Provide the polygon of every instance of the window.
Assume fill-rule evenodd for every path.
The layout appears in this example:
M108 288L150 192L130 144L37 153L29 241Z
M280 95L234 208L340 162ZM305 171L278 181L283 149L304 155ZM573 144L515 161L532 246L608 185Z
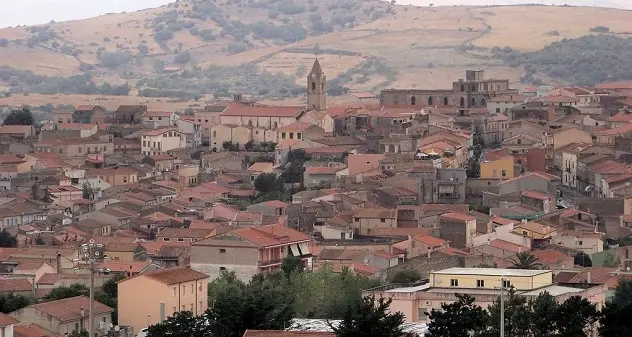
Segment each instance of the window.
M583 241L578 241L578 243L580 246L583 245Z
M500 111L500 108L496 108L496 113L500 113L501 109Z
M433 105L433 97L429 96L431 97L428 97L428 104L429 106Z
M159 118L157 119L161 121L162 119L162 117L157 117Z
M79 329L79 323L75 323L74 326L74 331L77 331L78 333Z
M447 106L448 104L448 97L444 97L443 103L445 103L443 105Z
M163 238L163 242L169 242L170 240L170 238Z
M294 139L294 133L292 132L289 133L289 138L292 139Z
M301 135L303 135L301 133L297 133L297 139L301 139Z
M521 143L521 139L517 139L517 144L520 145Z
M314 90L316 89L316 83L314 82L312 82L312 87L311 85L313 91Z
M502 283L502 287L505 288L510 288L511 286L511 282L508 280L503 280Z
M496 177L497 175L497 171L495 168L492 173L493 177Z
M361 220L358 218L354 218L354 222L358 222Z
M227 269L224 267L220 267L220 269L219 267L220 271L224 271Z
M185 285L182 285L181 288L181 294L184 295L185 293L185 289L186 291Z
M380 219L381 223L385 223L385 218L382 218Z
M220 248L219 252L220 250L220 253L226 253L226 249Z
M176 287L173 287L173 295L175 298L176 294ZM175 312L175 308L174 306L174 310Z
M179 242L183 242L185 240L182 238L177 238L178 243Z
M460 107L464 107L465 105L465 101L464 97L461 97L460 100Z
M476 283L477 288L483 288L484 286L484 280L477 280Z
M506 177L507 173L507 172L504 168L501 172L502 177Z
M450 282L450 286L453 287L458 287L458 279L451 279Z
M281 133L281 138L284 139L286 138L286 133L284 132Z
M192 283L190 289L191 287L191 293L193 294L195 291L194 286Z
M411 98L411 105L416 105L416 98L417 97L413 96Z
M152 121L153 119L153 117L149 117L149 120Z

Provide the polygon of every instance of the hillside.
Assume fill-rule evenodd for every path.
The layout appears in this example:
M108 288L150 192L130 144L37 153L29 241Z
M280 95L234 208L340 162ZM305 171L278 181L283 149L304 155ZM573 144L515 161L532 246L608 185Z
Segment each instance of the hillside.
M301 95L305 75L317 53L329 80L331 93L336 94L349 89L375 91L385 87L419 87L440 88L461 77L465 68L487 69L488 76L508 78L518 85L524 74L524 68L494 50L507 47L516 52L536 52L552 43L604 32L590 30L607 23L607 36L630 37L632 12L614 9L562 6L418 7L395 5L383 1L323 0L184 0L167 6L128 13L103 15L95 18L29 27L0 29L0 87L0 91L15 93L26 92L50 95L64 93L184 98L212 98L238 91L264 98L289 98ZM556 72L543 72L539 80L573 81L572 77L555 79Z

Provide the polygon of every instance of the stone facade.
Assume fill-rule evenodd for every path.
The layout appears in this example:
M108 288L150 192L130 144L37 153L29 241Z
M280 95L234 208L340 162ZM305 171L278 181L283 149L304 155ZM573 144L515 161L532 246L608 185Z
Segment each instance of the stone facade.
M386 89L381 92L381 103L386 105L435 106L433 105L446 106L456 106L462 108L467 108L486 107L487 100L497 95L504 94L517 93L517 90L509 89L509 81L505 79L485 79L483 70L466 70L466 80L460 79L452 84L452 88L439 90L415 89Z

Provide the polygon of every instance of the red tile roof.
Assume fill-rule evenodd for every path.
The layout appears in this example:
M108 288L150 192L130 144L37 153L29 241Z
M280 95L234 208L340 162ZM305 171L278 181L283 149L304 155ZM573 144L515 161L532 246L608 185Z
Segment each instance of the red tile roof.
M632 113L627 113L621 112L609 118L609 121L614 122L623 122L628 123L632 122Z
M499 239L496 239L489 242L489 246L497 248L500 249L517 253L528 251L530 250L529 247L524 246L520 245L514 243Z
M632 132L632 123L628 123L621 126L609 129L595 133L597 135L615 135L624 134Z
M140 135L145 136L155 136L163 134L167 132L175 132L179 134L180 133L177 129L170 127L166 127L168 128L163 128L152 130L145 131L140 133Z
M536 191L523 191L522 195L527 197L535 199L544 200L554 199L554 196L553 196L543 193Z
M264 247L285 244L300 242L306 242L310 241L310 237L306 234L285 226L279 225L265 225L267 226L251 227L238 229L231 232L231 233L258 245L259 246Z
M547 249L543 250L534 250L530 253L535 257L542 263L554 263L562 261L569 258L569 255L563 253L557 250L551 249ZM570 265L566 267L571 267Z
M0 278L0 292L27 292L33 290L33 286L30 281L25 278Z
M590 273L590 284L603 284L607 282L610 278L612 273L616 271L616 268L596 267L588 267L582 269L579 273L569 280L567 283L587 283L588 279L588 273Z
M501 182L498 184L504 184L518 180L526 177L535 176L552 181L557 180L561 179L557 176L549 174L544 172L538 171L532 171L534 172L529 172L520 176L508 179Z
M90 303L89 298L85 296L78 296L75 297L52 301L31 305L30 307L47 314L63 322L72 321L81 319L81 308L88 308ZM93 314L97 315L109 313L113 311L113 309L97 301L93 301Z
M421 242L431 247L438 247L442 246L446 244L446 241L442 239L433 236L427 235L422 235L417 235L412 237L413 240Z
M260 203L262 204L269 207L278 208L284 208L288 206L289 204L279 200L271 200Z
M476 220L476 217L473 216L468 214L460 213L456 212L452 212L450 213L446 213L441 215L440 217L450 219L464 221L469 221Z
M118 282L123 282L140 276L144 276L165 284L170 285L198 280L208 279L210 277L203 273L194 270L189 267L191 266L185 266L181 267L177 267L161 269L146 272L135 276L131 278L125 279Z
M49 330L42 327L36 324L30 324L28 325L20 325L14 326L14 337L60 337L61 335ZM46 289L49 290L51 289Z
M9 325L18 323L19 321L3 313L0 313L0 327L5 327Z
M263 172L272 169L272 168L274 164L269 162L255 162L257 163L253 163L247 170L249 172Z
M32 126L28 125L2 125L4 126L0 126L0 134L24 134L31 133L33 128Z
M294 122L294 123L284 126L280 127L277 131L302 131L307 129L312 126L314 125L312 124L311 124L303 122Z
M345 168L343 167L330 167L314 166L310 166L312 167L308 167L305 171L305 173L313 175L333 175L337 172Z

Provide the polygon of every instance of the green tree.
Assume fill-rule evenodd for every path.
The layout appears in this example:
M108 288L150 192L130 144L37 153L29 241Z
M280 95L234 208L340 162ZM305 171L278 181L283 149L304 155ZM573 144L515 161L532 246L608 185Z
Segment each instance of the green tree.
M530 320L530 329L534 337L554 336L557 328L556 316L556 312L558 308L558 305L554 297L547 292L543 292L537 296L534 300L529 301L530 311L531 309Z
M20 110L15 110L10 113L3 121L3 125L33 125L35 122L32 113L27 109L18 109Z
M93 188L92 188L88 182L85 182L82 186L82 197L85 199L92 199L92 196L94 192Z
M194 316L191 312L186 311L184 312L176 312L173 316L169 317L164 321L155 325L152 325L148 327L147 337L163 337L167 336L172 337L202 337L209 336L208 329L205 325L201 324L201 320Z
M589 255L584 253L585 252L580 252L574 256L574 263L575 265L579 265L583 267L592 267L592 261Z
M13 236L5 229L3 229L0 233L0 247L4 248L8 248L17 247L17 238Z
M558 337L586 337L593 334L589 333L595 325L599 318L599 314L594 304L591 303L586 299L579 296L572 296L558 306L555 316L558 329Z
M79 296L84 295L89 295L89 288L83 284L75 283L68 286L60 286L52 289L50 293L44 297L45 300L50 301L57 300Z
M285 275L289 277L292 273L300 272L304 271L304 265L302 260L298 257L291 256L287 256L283 261L281 267L282 270Z
M505 336L529 336L531 317L531 311L527 303L526 298L516 294L515 290L512 286L505 296L504 303ZM490 314L490 328L486 335L487 336L498 336L500 331L500 297L498 297L496 301L487 308Z
M393 299L381 298L377 299L373 296L366 296L357 306L349 306L340 324L337 327L330 323L330 327L338 337L401 337L403 333L402 326L404 322L404 315L400 312L392 313L388 310Z
M407 269L396 272L390 279L391 284L392 283L396 283L405 284L412 283L420 280L422 276L421 275L417 270L411 269Z
M259 174L255 180L254 185L256 190L261 193L269 193L274 191L279 190L279 186L277 183L277 178L275 173L263 173Z
M616 268L620 266L621 262L619 256L611 252L608 252L605 258L603 263L603 267L614 268Z
M251 281L244 288L229 286L224 288L238 291L225 291L215 295L212 307L205 313L204 321L207 322L212 336L241 337L247 329L273 330L282 330L289 325L291 320L296 316L293 308L294 294L287 291L287 287L282 286L284 281L274 282L274 278L266 278L262 275L255 275Z
M100 290L96 291L94 295L95 300L108 306L109 306L115 310L111 314L112 324L118 324L118 294L117 281L124 279L122 276L118 276L105 281Z
M479 306L475 304L475 298L470 295L456 293L457 301L450 303L441 303L441 310L434 309L428 314L429 318L428 331L425 336L428 337L467 337L481 334L488 327L489 317L487 312Z
M0 295L0 312L7 314L14 311L22 309L34 303L35 303L35 299L32 297L11 293L4 293Z
M520 252L515 257L511 259L512 265L509 269L539 269L542 265L535 256L534 256L529 252Z
M599 320L600 325L598 329L600 337L625 337L632 336L632 320L629 319L632 315L632 280L628 280L620 279L613 297L608 300L601 312L601 316Z

